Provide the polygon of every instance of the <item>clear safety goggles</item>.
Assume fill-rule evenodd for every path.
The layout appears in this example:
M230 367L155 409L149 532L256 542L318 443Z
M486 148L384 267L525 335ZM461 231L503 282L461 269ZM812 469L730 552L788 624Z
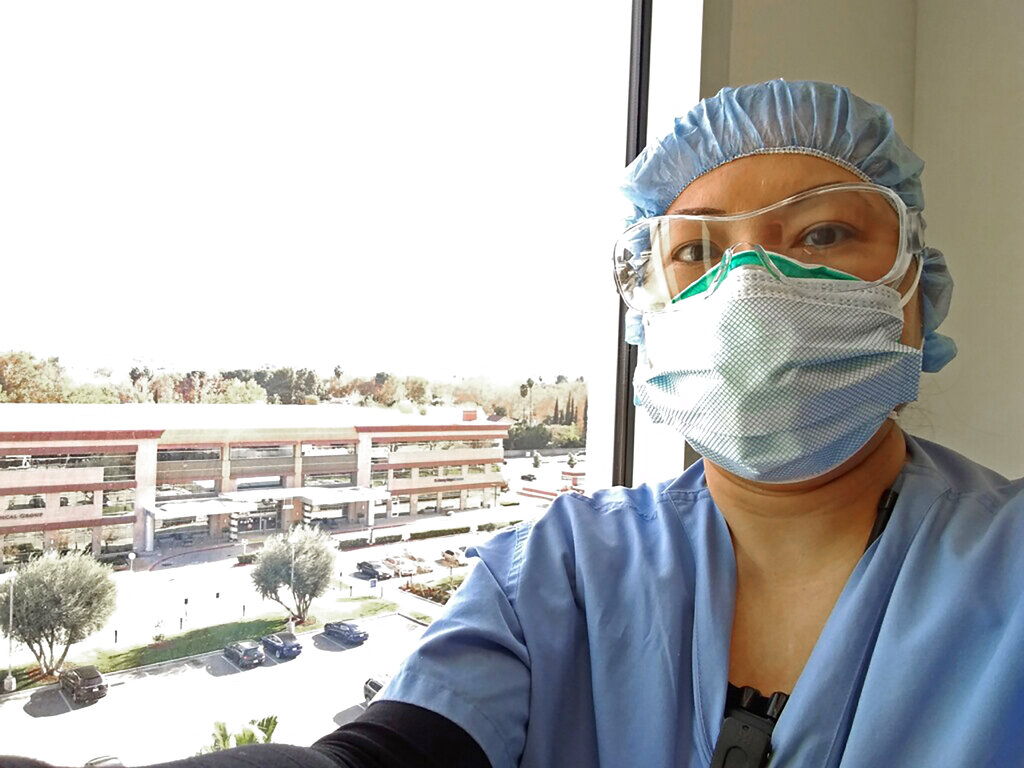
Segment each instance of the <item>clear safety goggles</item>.
M734 214L675 214L646 218L629 227L616 241L613 257L617 288L629 307L647 313L671 310L673 304L702 291L727 272L735 258L758 261L781 280L811 277L836 279L836 288L854 290L880 284L895 285L905 276L913 255L923 248L923 221L918 210L908 208L893 190L870 183L842 183L809 190L758 210ZM784 259L763 259L764 252L781 255ZM762 253L762 258L750 259L751 253Z

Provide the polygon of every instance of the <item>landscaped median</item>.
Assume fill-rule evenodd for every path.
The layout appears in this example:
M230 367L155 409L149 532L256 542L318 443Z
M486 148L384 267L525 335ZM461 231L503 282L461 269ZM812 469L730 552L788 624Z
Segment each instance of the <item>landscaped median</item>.
M180 659L220 650L231 642L256 639L286 629L286 618L276 615L267 615L262 617L193 629L152 643L121 650L105 650L94 652L66 665L71 666L94 664L104 673L116 672ZM316 601L317 616L310 616L306 623L296 627L296 631L305 632L318 630L328 621L350 620L396 612L398 605L392 602L368 597L338 597L335 605L323 599ZM56 682L55 678L39 676L37 664L14 667L13 672L17 682L17 691Z

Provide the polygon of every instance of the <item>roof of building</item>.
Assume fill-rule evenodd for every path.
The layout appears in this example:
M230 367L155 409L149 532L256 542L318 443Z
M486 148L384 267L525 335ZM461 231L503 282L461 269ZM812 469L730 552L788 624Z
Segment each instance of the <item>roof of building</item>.
M412 414L393 409L327 404L318 405L211 404L0 404L0 441L24 439L25 432L63 439L120 439L131 440L159 438L165 444L193 443L215 431L218 440L227 442L266 437L279 440L356 437L359 431L383 431L393 427L405 432L420 427L426 432L437 428L486 432L502 426L478 418L468 419L464 407L428 408L425 414Z

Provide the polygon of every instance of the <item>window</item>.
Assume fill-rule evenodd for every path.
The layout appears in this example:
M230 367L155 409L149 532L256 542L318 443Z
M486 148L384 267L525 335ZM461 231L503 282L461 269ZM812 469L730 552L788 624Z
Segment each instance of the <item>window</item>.
M340 473L338 474L308 474L304 476L304 485L315 486L350 486L355 484L355 477L354 473Z
M262 459L267 458L290 457L294 457L294 446L288 445L279 445L277 446L255 446L257 447L232 446L229 455L231 461L250 459Z
M387 466L447 461L452 467L392 468L390 476L415 492L446 478L444 509L466 506L461 477L498 484L501 455L489 416L521 417L520 382L535 381L526 419L540 424L553 410L559 378L592 380L593 359L614 366L615 299L605 270L581 268L609 249L618 214L629 11L617 4L588 8L584 35L577 8L532 2L498 9L464 3L324 4L290 15L229 0L202 9L183 4L158 11L144 4L125 14L97 13L65 1L68 15L54 34L53 11L28 5L6 25L4 57L25 64L5 98L3 191L12 190L0 240L20 284L39 287L5 296L5 313L28 322L8 323L9 349L25 349L69 382L65 400L96 402L93 416L68 403L69 415L39 428L55 434L143 429L158 432L137 455L158 466L136 468L136 453L0 456L0 472L94 466L103 482L139 488L97 491L92 500L113 525L100 526L103 546L129 547L152 524L158 548L196 546L227 533L230 515L187 516L157 524L141 510L151 499L189 503L238 491L250 504L257 489L355 486L357 478L379 490L388 486ZM167 618L166 634L178 632L185 571L216 571L183 564L182 579L118 610ZM257 604L194 596L182 631L256 615ZM294 520L291 498L237 519L239 531L259 539ZM393 498L391 511L412 516L439 504L436 492ZM347 503L332 522L355 538L367 501ZM196 751L149 729L165 761ZM123 412L136 402L174 406L135 423ZM102 310L115 332L92 334L80 318ZM28 552L42 551L44 531L25 533ZM219 716L231 723L245 716L226 701ZM60 493L72 507L88 503L84 492ZM38 758L61 761L38 739ZM473 450L490 464L463 466ZM16 499L28 512L43 499ZM353 119L353 103L372 120ZM368 457L356 454L381 435ZM533 259L543 271L517 267ZM141 716L129 726L147 731Z
M6 456L0 457L0 471L11 470L52 470L73 469L89 467L103 467L103 481L110 482L129 481L135 478L135 453L69 453L42 455Z
M134 512L135 496L135 489L126 489L115 491L103 491L103 516L130 514Z
M157 456L157 462L176 461L190 462L193 461L205 461L220 460L221 456L221 448L215 448L189 449L158 449Z
M301 449L303 457L310 456L348 456L356 454L355 444L351 443L337 443L335 444L303 444Z

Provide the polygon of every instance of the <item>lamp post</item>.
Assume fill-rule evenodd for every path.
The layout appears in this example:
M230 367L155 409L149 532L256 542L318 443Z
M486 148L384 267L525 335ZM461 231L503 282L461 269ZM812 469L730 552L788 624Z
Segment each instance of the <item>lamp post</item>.
M136 558L136 553L133 551L128 553L128 557L130 564L130 571L134 574L134 562Z
M5 692L11 692L15 690L16 686L16 681L13 675L13 598L14 578L9 579L9 622L8 626L9 648L9 669L7 677L4 679L3 688Z

